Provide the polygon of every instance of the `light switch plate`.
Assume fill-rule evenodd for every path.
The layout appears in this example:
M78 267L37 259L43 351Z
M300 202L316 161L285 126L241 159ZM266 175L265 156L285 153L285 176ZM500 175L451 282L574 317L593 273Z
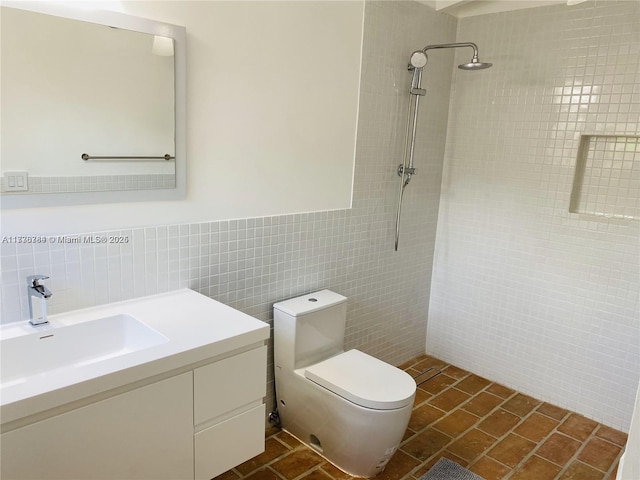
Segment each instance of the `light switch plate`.
M24 171L15 171L11 172L4 172L4 191L10 192L13 191L28 191L28 172Z

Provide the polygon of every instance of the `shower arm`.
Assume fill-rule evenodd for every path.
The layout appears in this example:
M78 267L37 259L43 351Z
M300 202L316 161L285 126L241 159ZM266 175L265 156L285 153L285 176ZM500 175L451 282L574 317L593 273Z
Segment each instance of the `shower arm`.
M478 48L476 44L471 42L464 42L460 43L454 43L444 44L428 45L421 50L426 53L428 50L435 49L457 48L464 47L469 47L474 49L473 57L476 58L478 57Z

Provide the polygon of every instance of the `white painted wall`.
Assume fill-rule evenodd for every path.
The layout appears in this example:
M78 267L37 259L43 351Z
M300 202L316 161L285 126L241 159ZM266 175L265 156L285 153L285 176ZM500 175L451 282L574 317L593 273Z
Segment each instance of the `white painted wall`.
M10 210L2 211L2 233L6 235L75 232L175 223L262 216L287 213L348 208L351 204L357 120L363 13L363 2L231 2L170 1L166 2L120 2L121 12L184 26L187 30L187 146L188 192L186 201L118 204Z

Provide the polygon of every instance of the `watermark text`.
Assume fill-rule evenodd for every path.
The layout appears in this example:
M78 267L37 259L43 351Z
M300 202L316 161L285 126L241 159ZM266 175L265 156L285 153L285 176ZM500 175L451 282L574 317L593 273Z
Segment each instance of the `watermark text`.
M0 241L3 244L127 244L130 240L129 236L117 235L97 235L94 234L90 235L29 235L3 236Z

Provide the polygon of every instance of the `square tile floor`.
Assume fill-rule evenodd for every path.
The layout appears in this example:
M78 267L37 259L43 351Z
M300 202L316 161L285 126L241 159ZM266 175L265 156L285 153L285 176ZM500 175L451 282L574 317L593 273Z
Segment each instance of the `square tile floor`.
M419 478L441 457L449 458L488 480L614 480L627 435L577 414L522 394L429 356L424 355L399 366L415 378L418 385L412 417L400 447L377 480L413 480ZM286 432L273 428L267 431L265 452L219 476L216 480L348 480L352 477L342 472Z

